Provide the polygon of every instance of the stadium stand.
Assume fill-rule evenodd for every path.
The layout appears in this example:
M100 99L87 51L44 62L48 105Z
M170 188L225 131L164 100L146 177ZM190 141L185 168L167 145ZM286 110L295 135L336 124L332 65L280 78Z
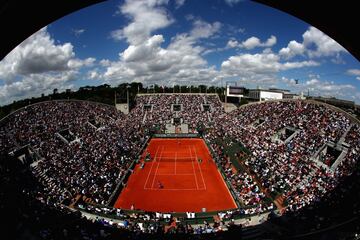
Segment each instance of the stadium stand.
M344 113L324 104L308 101L281 101L250 104L226 114L217 95L205 94L145 94L137 96L135 108L126 116L107 105L83 101L50 101L28 106L17 111L1 120L0 131L1 174L4 191L1 197L6 200L12 192L25 197L20 204L18 229L25 228L24 222L29 223L32 215L38 216L29 230L17 234L18 239L32 236L44 239L64 239L72 237L98 239L129 234L140 239L145 234L156 236L173 233L198 235L205 233L229 232L247 234L262 238L264 233L258 230L246 230L234 219L257 215L278 209L289 219L299 216L310 207L321 209L316 204L325 200L330 207L339 203L337 194L331 191L342 186L345 180L359 174L358 163L360 145L359 124ZM224 171L225 180L230 183L241 205L238 210L218 214L218 220L190 223L186 220L151 212L127 212L107 205L113 193L141 151L141 147L151 136L150 128L156 127L159 133L164 133L166 124L171 123L174 118L180 118L182 122L188 124L191 131L196 133L199 122L203 123L207 130L203 136L212 151L215 161ZM240 166L235 166L226 149L240 143L248 152L238 151L235 157ZM320 213L311 220L318 224L314 230L329 226ZM292 228L286 223L270 218L269 224L275 229ZM305 226L292 233L300 234L310 228ZM90 227L84 216L92 219L94 228ZM345 187L355 188L357 180ZM48 216L54 216L53 222L47 222ZM359 208L355 208L352 214L357 215ZM57 220L65 223L56 227ZM75 202L78 211L71 208Z

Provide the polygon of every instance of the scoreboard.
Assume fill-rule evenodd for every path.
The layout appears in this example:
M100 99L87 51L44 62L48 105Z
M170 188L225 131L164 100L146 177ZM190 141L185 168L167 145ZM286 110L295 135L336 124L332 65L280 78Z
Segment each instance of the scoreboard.
M244 87L236 86L227 86L227 90L226 95L229 97L237 97L241 98L243 97L245 92L245 88Z

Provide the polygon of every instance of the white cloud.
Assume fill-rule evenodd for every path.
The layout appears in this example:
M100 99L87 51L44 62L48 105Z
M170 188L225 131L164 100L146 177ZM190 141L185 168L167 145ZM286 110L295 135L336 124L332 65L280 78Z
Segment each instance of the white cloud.
M110 61L106 59L102 59L100 62L100 65L104 67L107 67L111 65L111 62Z
M314 27L310 27L303 35L303 43L307 48L309 57L310 57L333 56L340 52L346 52L346 50L340 45L338 43L322 32ZM311 48L313 44L315 48L313 51Z
M161 35L154 35L143 43L144 44L136 45L130 45L124 52L120 54L122 58L125 62L134 62L139 61L150 60L157 56L154 56L159 53L160 49L160 44L164 42L163 36Z
M311 89L312 95L331 96L333 96L339 98L348 98L348 97L356 92L356 87L350 84L337 84L333 82L327 81L321 81L317 79L311 79L307 81L304 87L304 89Z
M293 62L286 62L282 64L280 69L283 70L285 70L297 68L310 67L317 66L321 65L317 62L311 60L309 61Z
M50 34L47 32L47 28L43 28L24 41L6 56L0 63L0 79L4 81L4 85L0 86L0 100L1 104L6 104L13 100L26 97L38 95L42 93L48 92L54 88L63 89L73 86L69 83L74 80L80 68L92 66L95 62L95 58L88 58L83 60L75 58L75 54L71 43L55 44L55 40L51 38Z
M236 47L240 48L244 48L249 50L253 49L257 47L271 47L276 44L277 40L277 39L275 36L271 35L265 42L261 42L259 38L253 36L244 41L240 43L236 40L232 39L228 41L227 46L229 48L236 48Z
M239 47L242 47L248 49L252 49L256 47L261 45L260 40L259 38L255 37L251 37L241 43Z
M304 84L309 85L315 85L319 83L321 81L317 79L313 79L306 81L306 83Z
M72 33L77 37L78 37L85 32L85 29L72 29Z
M347 73L351 75L360 76L360 69L351 69L347 70Z
M279 56L273 53L269 53L263 52L264 53L248 54L243 54L236 56L232 56L227 60L223 62L221 66L224 71L231 73L245 73L249 74L258 73L262 74L267 73L275 73L284 70L320 65L316 62L312 61L293 62L289 62L281 63Z
M190 35L194 38L198 39L199 38L207 38L213 35L219 31L221 27L221 23L219 22L215 22L211 24L201 20L195 20L193 24L194 26L190 33Z
M239 44L240 43L236 40L232 39L230 39L227 44L226 48L234 48L238 46Z
M260 54L244 54L236 56L232 56L226 61L222 62L221 67L224 72L234 74L239 74L243 75L244 74L249 75L253 73L263 74L264 73L274 73L278 71L280 65L278 62L279 58L274 54L264 54L258 53Z
M124 52L120 53L120 60L116 62L111 62L109 67L107 67L103 75L103 79L109 83L117 84L128 81L139 81L148 84L156 83L161 84L169 84L182 82L191 83L202 83L210 81L216 77L217 71L212 67L207 67L207 62L200 56L204 49L200 46L196 46L196 38L186 34L180 34L173 38L167 49L160 46L164 40L162 35L154 35L141 45L130 45Z
M310 73L309 75L308 73L308 78L315 78L320 79L321 78L319 74Z
M280 50L279 53L282 57L287 58L291 58L297 55L307 54L307 56L311 58L326 57L335 57L334 62L343 63L342 59L340 57L339 53L348 52L342 46L319 30L314 27L309 27L307 31L306 30L302 36L303 40L302 44L294 40L290 41L287 47Z
M160 6L169 3L165 0L136 0L138 1L127 0L124 4L120 6L120 12L126 16L130 19L131 23L124 28L115 30L111 33L111 37L118 40L126 39L130 44L135 45L140 44L148 39L151 33L156 30L166 27L173 23L173 19L169 15L165 9Z
M291 40L286 48L282 48L279 52L280 56L284 57L287 59L291 58L297 55L301 55L304 53L305 49L304 45L294 40Z
M93 70L88 71L87 75L89 79L99 79L101 77L97 70L95 69Z
M225 0L226 3L230 6L232 6L242 1L245 1L243 0Z
M351 96L352 100L359 101L360 99L360 92L356 92L355 94ZM358 102L357 103L358 105Z
M200 41L205 38L210 38L220 31L222 25L218 22L209 23L200 19L196 19L192 16L187 18L192 22L193 26L189 33L178 34L171 39L166 48L162 46L167 41L161 34L151 35L152 32L171 24L173 20L161 6L168 1L126 1L124 5L120 7L121 12L129 17L130 21L127 26L115 32L118 38L125 38L130 45L124 51L119 53L119 61L100 60L100 64L104 67L103 71L99 71L100 77L105 82L116 85L123 82L139 81L145 84L151 84L155 83L160 84L170 85L174 83L207 83L217 78L218 71L212 66L208 66L207 62L201 55L210 50L199 45ZM95 76L94 72L91 76Z
M94 58L88 58L84 60L78 59L70 59L67 64L70 69L74 69L75 67L75 69L83 67L89 67L94 65L94 62L97 60Z
M73 51L73 47L69 42L62 45L55 45L54 40L50 36L45 27L39 31L24 41L8 54L0 63L0 77L6 81L10 81L18 75L26 75L34 73L41 73L51 71L62 71L69 70L69 61L76 55Z
M199 45L200 40L206 38L210 38L220 31L222 25L218 22L209 23L199 19L192 19L193 28L187 33L178 34L172 38L166 48L161 45L166 41L162 35L158 35L148 36L140 42L134 41L128 41L130 44L123 52L119 53L119 60L114 62L107 60L100 61L101 64L106 67L100 76L104 81L111 84L117 84L128 81L139 81L149 85L153 83L170 85L174 83L192 83L194 84L207 83L217 78L218 71L212 66L209 67L206 60L201 56L210 50ZM124 29L134 25L135 18ZM159 7L154 5L152 11L157 12Z
M281 82L285 83L287 86L291 86L293 87L298 84L299 84L298 81L299 80L293 79L294 78L289 79L285 77L282 77L281 80Z
M292 91L298 93L302 92L306 94L309 90L310 95L314 96L318 96L335 97L341 99L348 99L354 96L360 96L355 86L348 84L339 84L332 81L322 80L315 78L310 78L303 82L298 82L298 85L294 79L289 79L285 77L282 77L281 81L286 84L287 87Z
M356 76L356 79L359 80L360 80L360 69L349 69L347 72L348 74Z
M6 104L10 103L15 100L23 99L25 97L29 97L38 96L43 93L47 94L52 92L53 89L56 88L60 91L70 88L75 87L70 83L75 80L78 72L70 70L64 73L54 73L32 74L24 77L21 81L17 81L7 84L0 86L0 101L2 104Z
M176 9L179 8L184 5L184 4L186 0L176 0L175 3L175 7Z
M341 54L339 52L331 59L331 63L332 62L335 64L346 64L346 63Z
M122 40L126 38L124 35L123 30L124 29L116 29L118 30L114 30L111 32L110 33L111 38L113 38L115 40Z
M306 67L310 67L320 65L314 61L288 62L281 62L280 57L276 54L272 53L268 48L261 53L251 54L242 54L235 56L230 56L227 60L222 62L221 67L221 72L224 77L235 77L245 83L269 84L273 84L277 83L277 79L276 74L282 71Z
M271 47L276 44L277 40L277 38L275 36L271 35L269 39L268 38L266 42L261 45L264 47Z

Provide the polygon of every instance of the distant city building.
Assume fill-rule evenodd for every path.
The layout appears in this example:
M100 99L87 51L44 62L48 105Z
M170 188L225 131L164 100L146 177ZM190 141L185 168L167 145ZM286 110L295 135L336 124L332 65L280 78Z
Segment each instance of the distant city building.
M226 103L230 103L239 104L241 100L246 94L246 88L238 86L234 86L228 85L226 87L226 96L225 101Z
M306 98L303 94L302 92L299 96L299 94L289 93L284 93L283 95L283 99L306 99Z
M239 103L242 98L244 98L250 101L264 101L271 100L292 99L306 99L303 94L302 92L299 96L299 94L291 93L290 90L284 89L273 88L265 89L247 89L244 87L227 85L226 88L226 96L227 102L235 103Z
M227 97L233 97L240 98L244 97L245 92L245 88L243 87L237 86L233 86L227 85L226 92Z
M260 89L250 89L249 92L248 98L251 99L258 101L276 100L280 100L283 99L283 94L284 96L283 90L274 89L270 90Z

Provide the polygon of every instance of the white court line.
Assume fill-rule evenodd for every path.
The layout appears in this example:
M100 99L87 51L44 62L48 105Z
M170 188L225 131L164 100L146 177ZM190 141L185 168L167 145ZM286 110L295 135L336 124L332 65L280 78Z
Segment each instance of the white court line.
M207 189L201 188L197 189L195 188L179 189L173 189L165 188L161 189L157 188L152 188L150 189L149 187L149 190L156 191L168 191L166 190L171 191L188 191L193 190L191 191L197 190L197 191L201 190L205 190Z
M198 191L199 189L199 188L197 180L197 176L195 170L194 164L192 160L191 164L192 162L193 171L196 184L197 188ZM188 146L188 147L190 151L190 155L192 158L192 152L190 146Z
M172 160L175 158L173 157L163 157L159 158L158 156L157 160L158 158L161 163L161 159L168 159ZM177 159L191 159L194 157L177 157Z
M177 152L175 152L175 176L176 174L176 164L177 156Z
M193 146L192 147L194 148L195 152L195 154L198 165L200 171L200 175L201 175L205 190L206 190L206 186L203 176L201 167L198 160L198 157L196 148Z
M147 177L146 181L144 185L144 189L147 189L146 186L147 183L149 178L152 171L153 166L155 161L156 161L156 157L159 149L159 146L157 146L157 149L155 153L154 159L153 159L151 167Z
M184 173L182 174L183 173L178 174L180 173L174 174L170 174L172 173L166 174L167 173L163 174L157 174L157 176L180 176L185 175L183 176L190 175L195 175L191 173L189 174Z
M153 188L153 187L156 177L157 173L160 163L161 162L157 162L158 165L157 165L154 176L151 187L152 190ZM160 159L163 152L164 147L163 145L160 153Z

